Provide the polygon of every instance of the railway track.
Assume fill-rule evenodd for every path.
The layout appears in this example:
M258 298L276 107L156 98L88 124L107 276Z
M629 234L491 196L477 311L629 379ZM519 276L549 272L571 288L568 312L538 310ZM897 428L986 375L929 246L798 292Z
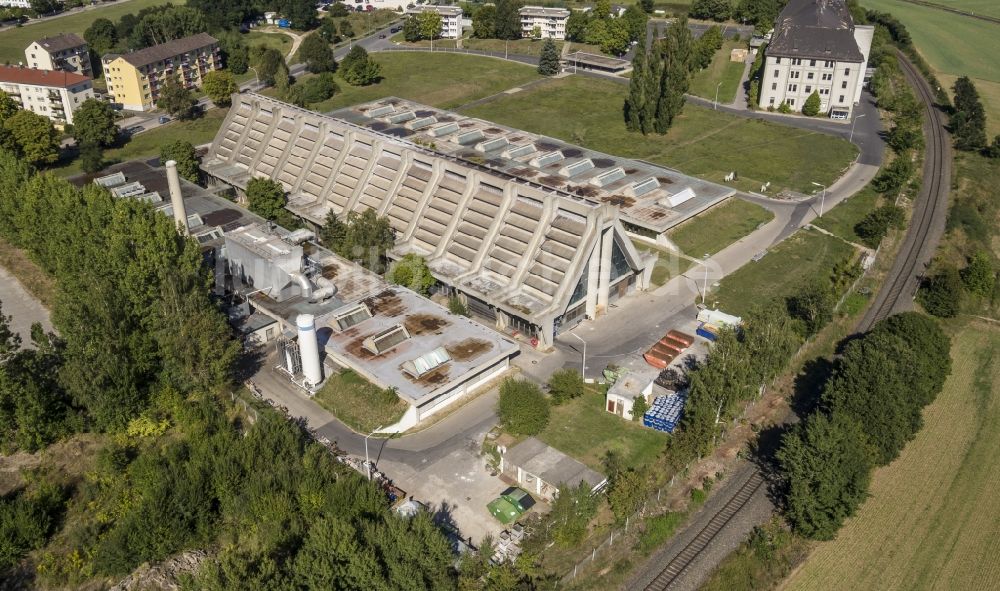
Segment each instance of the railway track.
M674 558L670 560L659 574L645 587L645 591L665 591L670 588L677 579L715 538L718 534L749 501L765 481L759 470L754 470L746 481L702 529Z
M877 322L909 305L917 288L920 272L935 250L943 228L943 217L947 210L947 200L950 183L950 148L944 126L943 114L934 106L934 96L928 84L912 64L900 53L899 61L910 84L915 88L927 114L924 126L925 136L927 140L922 185L914 206L914 213L902 246L886 280L871 307L857 327L858 332L867 331ZM676 584L687 569L714 540L730 521L742 510L766 480L757 466L745 482L684 548L664 565L658 574L643 589L647 591L666 591Z
M934 96L929 86L913 65L901 55L899 61L910 84L915 88L927 114L924 129L927 138L922 186L915 200L914 211L906 236L885 283L876 296L875 301L858 326L858 332L867 331L876 323L909 304L917 288L923 265L928 261L937 245L940 234L933 235L935 222L942 220L947 208L947 196L950 183L950 170L948 137L944 129L943 113L934 106Z

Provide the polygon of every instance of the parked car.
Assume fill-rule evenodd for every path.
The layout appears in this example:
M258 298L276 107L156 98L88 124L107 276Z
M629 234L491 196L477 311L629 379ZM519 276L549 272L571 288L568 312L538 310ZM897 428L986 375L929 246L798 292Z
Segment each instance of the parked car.
M131 136L144 131L144 127L140 125L136 125L128 127L125 131L127 135Z
M384 39L386 38L386 34L382 33L384 34L380 34L379 37L380 39Z
M490 513L498 520L505 525L517 520L522 515L535 505L535 501L528 492L520 488L514 487L510 487L502 492L499 497L490 502L487 506Z
M171 118L168 116L160 116L158 120L159 124L165 124L170 122Z

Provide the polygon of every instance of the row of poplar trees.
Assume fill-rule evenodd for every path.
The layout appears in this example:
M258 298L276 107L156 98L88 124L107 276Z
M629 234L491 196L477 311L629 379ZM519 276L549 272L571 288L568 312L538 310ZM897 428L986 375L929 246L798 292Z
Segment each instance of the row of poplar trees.
M667 28L665 38L648 43L645 39L633 59L633 68L629 91L624 106L625 127L630 131L641 131L644 135L652 132L663 134L667 132L676 116L681 112L685 101L684 96L688 89L694 62L693 57L694 43L685 16L677 19Z

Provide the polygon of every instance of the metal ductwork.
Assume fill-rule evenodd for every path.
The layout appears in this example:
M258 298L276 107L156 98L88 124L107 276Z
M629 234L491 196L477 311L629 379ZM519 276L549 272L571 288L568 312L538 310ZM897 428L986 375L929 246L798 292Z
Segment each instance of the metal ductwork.
M167 175L168 187L170 196L173 215L176 224L182 233L187 235L189 232L186 209L184 204L176 161L170 160L165 163Z
M336 294L337 289L334 283L330 280L321 276L319 276L314 279L318 289L314 290L309 300L313 302L320 301L324 301L332 297Z
M313 294L313 285L303 273L299 272L290 272L289 277L301 288L301 297L308 299L312 298Z

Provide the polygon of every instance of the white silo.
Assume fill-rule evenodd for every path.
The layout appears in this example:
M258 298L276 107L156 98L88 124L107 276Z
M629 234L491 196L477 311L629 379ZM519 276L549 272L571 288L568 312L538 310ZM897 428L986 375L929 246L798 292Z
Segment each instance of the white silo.
M167 175L168 187L175 224L184 235L189 233L187 217L180 182L175 160L170 160L165 163Z
M318 341L315 326L314 316L310 314L299 314L296 319L298 334L298 342L301 358L303 375L307 383L312 386L318 385L322 380L322 373L320 361Z

